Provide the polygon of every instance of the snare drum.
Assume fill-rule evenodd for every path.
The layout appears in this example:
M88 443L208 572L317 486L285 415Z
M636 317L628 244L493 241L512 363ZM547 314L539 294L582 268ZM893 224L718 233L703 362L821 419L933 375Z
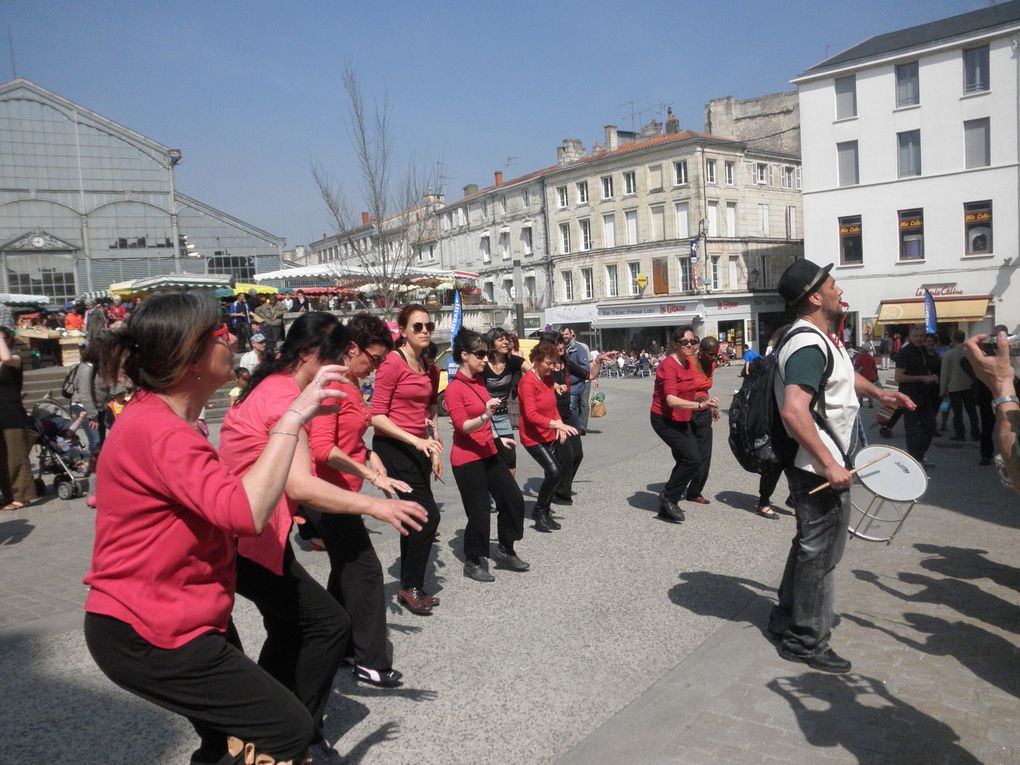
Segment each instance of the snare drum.
M921 464L907 453L899 449L884 445L872 445L859 451L854 460L856 466L876 462L856 473L857 482L851 487L851 516L849 531L852 536L869 541L889 543L900 530L913 507L926 491L928 478Z

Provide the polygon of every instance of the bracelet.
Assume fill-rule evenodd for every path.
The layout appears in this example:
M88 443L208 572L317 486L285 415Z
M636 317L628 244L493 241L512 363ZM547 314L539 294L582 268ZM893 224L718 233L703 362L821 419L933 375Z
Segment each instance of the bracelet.
M291 432L276 430L270 432L270 435L283 435L292 436L298 438L299 434L295 432Z
M292 412L296 414L304 420L305 416L303 413L295 408L289 408L285 411L290 412Z
M1005 395L996 398L991 401L991 407L996 413L998 409L1002 404L1009 403L1020 404L1020 399L1015 395Z

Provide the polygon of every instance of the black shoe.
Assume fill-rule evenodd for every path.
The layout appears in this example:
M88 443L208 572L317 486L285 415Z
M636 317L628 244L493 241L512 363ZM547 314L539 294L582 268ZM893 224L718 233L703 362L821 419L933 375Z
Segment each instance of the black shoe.
M573 505L573 500L569 497L565 497L558 495L554 495L551 500L552 504L567 506Z
M464 575L467 577L479 582L495 582L495 578L488 570L487 562L483 560L477 563L469 561L464 564Z
M889 428L882 426L879 431L881 435L886 438L892 437L892 432Z
M501 544L493 556L494 561L501 566L517 572L524 572L530 570L530 565L521 559L513 552L508 552Z
M850 661L838 656L830 647L821 653L806 655L796 654L788 651L782 644L778 650L779 655L787 661L806 663L811 668L830 673L843 674L851 671L852 665Z
M353 669L354 679L379 687L387 688L399 686L402 674L398 671L392 669L382 670L376 670L356 665Z
M667 498L663 492L658 496L660 509L659 517L667 518L676 523L681 523L686 519L683 511L678 504Z
M310 745L307 751L304 765L344 765L347 761L329 745L327 741L322 739Z
M559 530L563 527L553 518L550 509L546 509L544 512L546 524L553 530Z
M532 515L535 530L545 533L551 533L553 529L549 522L551 521L551 517L544 512L536 509Z

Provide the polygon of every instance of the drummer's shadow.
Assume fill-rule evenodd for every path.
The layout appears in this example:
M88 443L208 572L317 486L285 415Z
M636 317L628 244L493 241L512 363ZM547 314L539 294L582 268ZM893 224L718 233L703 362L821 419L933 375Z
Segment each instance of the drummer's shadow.
M767 629L767 616L774 602L775 589L750 579L719 574L707 571L694 571L680 573L681 582L670 589L668 595L671 602L696 614L715 617L729 621L742 621L759 629L765 637L772 639Z

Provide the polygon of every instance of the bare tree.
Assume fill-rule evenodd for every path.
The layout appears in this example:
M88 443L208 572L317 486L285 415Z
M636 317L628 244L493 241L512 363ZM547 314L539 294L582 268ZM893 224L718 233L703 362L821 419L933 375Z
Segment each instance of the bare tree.
M352 144L359 163L362 206L358 216L343 188L319 161L312 167L313 177L337 235L348 246L343 258L335 262L335 274L338 280L356 273L377 284L388 309L395 305L421 248L432 245L437 239L437 213L444 200L434 187L435 178L411 158L404 169L395 168L391 105L387 93L380 100L367 103L355 68L348 63L343 73L343 84L348 100L348 125Z

